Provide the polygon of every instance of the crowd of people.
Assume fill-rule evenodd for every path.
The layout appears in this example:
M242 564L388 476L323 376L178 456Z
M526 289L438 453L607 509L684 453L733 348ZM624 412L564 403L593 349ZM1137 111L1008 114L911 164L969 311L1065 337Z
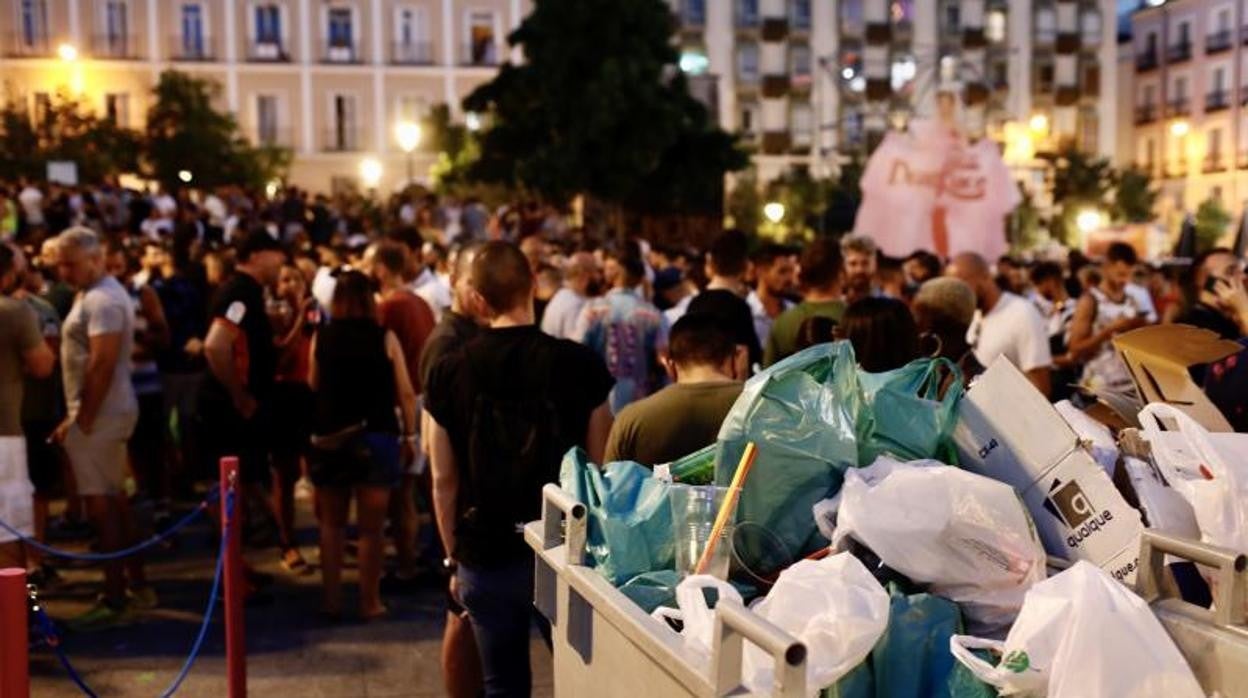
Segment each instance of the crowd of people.
M704 250L663 246L624 236L598 243L548 208L534 205L491 210L478 201L450 202L412 193L381 204L357 197L313 196L293 188L267 197L232 189L147 194L117 187L69 188L18 182L0 192L0 403L0 515L13 516L27 496L36 540L55 529L89 524L101 551L119 550L140 540L139 504L154 509L157 529L222 455L239 456L243 519L249 531L272 528L281 565L292 574L310 573L295 532L295 498L310 489L315 502L325 618L342 619L344 557L358 558L359 618L385 617L385 598L439 578L448 585L443 671L451 695L527 695L534 563L516 525L539 517L541 485L556 480L563 453L578 445L596 462L631 460L650 466L671 462L711 443L749 377L814 344L847 339L864 371L887 372L921 357L947 357L968 381L999 357L1009 358L1050 399L1095 400L1098 394L1132 391L1131 379L1112 347L1113 337L1149 323L1182 321L1248 345L1248 307L1243 260L1224 249L1209 250L1186 266L1149 266L1126 244L1114 244L1100 260L987 260L970 252L946 261L920 249L904 259L885 258L868 236L818 237L798 247L763 241L726 229ZM113 625L159 603L138 556L106 565L100 601L74 624L83 628ZM1248 430L1248 358L1236 355L1198 371L1211 397L1238 430ZM0 545L0 565L25 564L36 584L55 586L58 576L50 561L14 541ZM257 594L270 579L250 571L249 590ZM64 514L53 523L49 504L64 497ZM422 534L421 517L432 520L435 535Z

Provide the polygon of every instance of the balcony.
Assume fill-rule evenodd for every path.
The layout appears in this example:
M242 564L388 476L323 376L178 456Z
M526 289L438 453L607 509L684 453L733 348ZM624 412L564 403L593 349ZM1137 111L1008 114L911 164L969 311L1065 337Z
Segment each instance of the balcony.
M1179 178L1186 177L1187 173L1187 163L1184 161L1173 161L1166 164L1165 171L1165 178Z
M1205 50L1206 54L1213 54L1222 52L1230 49L1233 44L1233 38L1231 30L1227 29L1209 34L1206 38Z
M769 131L763 133L761 147L763 154L783 154L790 150L792 143L792 138L787 130Z
M171 60L177 62L211 62L216 60L217 56L213 42L207 37L178 36L171 39L168 49L168 55Z
M1157 51L1146 51L1137 55L1135 63L1137 72L1144 72L1156 69L1159 64Z
M390 57L391 63L395 65L407 65L426 66L435 64L432 42L427 41L417 41L413 42L392 42Z
M365 62L357 42L353 41L335 41L325 43L322 47L320 59L323 64L361 64Z
M763 19L761 27L761 40L767 42L776 42L783 41L788 37L789 31L789 25L787 17L782 16L778 17L767 17Z
M281 148L292 148L294 144L293 133L292 129L288 127L262 126L253 129L249 135L251 142L255 145L260 147Z
M1213 112L1227 109L1230 105L1230 93L1226 90L1218 90L1210 92L1206 95L1205 104L1205 112Z
M1220 153L1214 152L1207 155L1203 162L1202 172L1206 174L1226 171L1227 167L1227 163L1222 157Z
M1190 114L1190 102L1185 97L1169 101L1167 112L1167 116L1172 117L1186 116Z
M499 47L494 41L480 41L461 46L460 57L460 66L474 66L491 67L499 65Z
M1170 46L1167 50L1167 63L1177 63L1189 60L1192 56L1192 46L1190 42L1183 42Z
M1055 52L1058 54L1067 55L1076 53L1079 51L1081 40L1080 34L1073 32L1062 32L1057 35L1055 46Z
M344 153L357 152L361 149L358 130L352 127L343 125L335 128L328 129L323 135L321 151L329 153Z
M1154 104L1145 104L1136 106L1134 123L1137 125L1142 125L1154 122L1157 118L1157 113Z
M44 57L52 55L52 48L46 34L39 34L29 35L22 33L10 33L3 36L3 56L9 58L25 58Z
M762 77L761 93L764 98L780 98L788 95L790 88L790 77L786 74L769 74Z
M962 33L962 48L970 50L986 48L988 44L986 33L984 27L965 27Z
M112 33L93 35L90 44L92 57L105 60L131 60L140 58L137 39L133 34Z
M291 57L287 49L280 40L265 38L261 39L253 38L246 43L246 58L247 62L264 63L271 63L290 62Z

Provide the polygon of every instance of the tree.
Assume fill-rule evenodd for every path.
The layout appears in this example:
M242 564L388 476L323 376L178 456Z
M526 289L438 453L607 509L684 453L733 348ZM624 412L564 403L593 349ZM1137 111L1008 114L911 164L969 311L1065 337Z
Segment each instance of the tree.
M1146 171L1133 167L1129 167L1120 173L1117 179L1117 186L1114 196L1116 217L1129 223L1143 223L1154 219L1154 207L1160 192L1151 188L1151 178Z
M137 171L141 137L137 132L121 127L109 119L102 119L85 107L81 100L59 90L50 99L46 110L32 119L20 105L22 100L11 93L0 116L0 172L39 179L45 175L47 161L70 161L76 164L80 181L95 182L108 175Z
M1117 174L1107 159L1091 157L1074 148L1069 148L1058 156L1055 163L1053 197L1059 208L1059 214L1053 220L1053 233L1058 240L1068 244L1075 240L1075 220L1079 212L1088 208L1103 209L1109 204L1109 196L1117 184Z
M1219 199L1211 196L1203 201L1198 208L1195 215L1195 227L1198 253L1208 250L1216 246L1221 238L1226 232L1232 218Z
M464 100L465 109L489 115L489 126L480 135L480 156L469 168L470 177L530 191L551 203L562 204L583 193L619 209L626 207L648 212L720 212L724 174L744 167L747 161L732 137L713 126L706 108L689 94L672 37L675 27L669 5L661 0L537 0L532 12L509 37L510 44L522 47L526 59L520 65L505 64L494 79L476 89Z
M757 231L762 220L761 211L764 202L759 190L756 174L752 169L737 176L733 187L728 195L725 208L733 227L748 232L753 232Z
M168 69L162 73L153 93L155 100L148 113L145 156L148 174L169 189L180 186L179 171L186 170L192 173L196 185L209 187L226 184L260 188L273 179L281 177L289 165L290 152L283 148L251 146L241 134L234 116L214 109L213 101L220 93L220 84Z

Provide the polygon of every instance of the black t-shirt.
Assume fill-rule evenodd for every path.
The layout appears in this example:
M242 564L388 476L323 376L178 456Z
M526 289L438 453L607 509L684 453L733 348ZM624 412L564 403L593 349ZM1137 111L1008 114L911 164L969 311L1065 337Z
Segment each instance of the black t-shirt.
M596 353L580 344L547 336L535 325L498 329L483 329L459 350L447 353L432 369L425 396L425 407L450 437L461 485L457 509L461 513L477 505L471 499L471 492L461 484L469 481L468 460L470 440L479 436L469 433L476 396L484 394L503 400L524 400L544 393L559 417L560 454L575 445L584 446L591 412L606 401L614 381ZM484 562L514 558L524 551L521 539L502 541L481 541L457 535L455 555L460 559ZM551 482L558 478L558 462L550 464Z
M427 393L432 370L449 352L462 348L465 343L481 331L481 327L471 318L451 311L447 311L427 338L419 361L420 383Z
M237 329L234 350L236 368L244 373L240 377L248 392L259 401L264 402L270 393L275 377L277 358L273 329L267 314L263 288L251 275L240 272L234 274L220 287L211 304L210 316L212 323L223 322ZM204 388L216 397L229 400L225 390L210 372Z
M1242 335L1238 324L1216 309L1202 303L1198 303L1176 319L1177 323L1190 325L1210 330L1217 333L1223 339L1238 340Z
M711 289L702 292L692 299L688 307L687 314L704 313L717 317L725 328L733 335L735 343L748 347L750 366L762 363L762 349L754 326L752 313L745 299L726 289Z

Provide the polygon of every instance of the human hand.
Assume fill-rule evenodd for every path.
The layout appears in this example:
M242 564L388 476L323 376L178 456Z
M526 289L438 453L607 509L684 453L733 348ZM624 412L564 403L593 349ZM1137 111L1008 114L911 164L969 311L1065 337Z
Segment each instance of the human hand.
M461 606L463 606L463 602L460 596L460 592L458 578L457 574L452 573L449 579L448 591L452 599Z
M1233 276L1229 278L1219 278L1212 291L1216 298L1218 306L1225 311L1243 317L1248 317L1248 292L1245 288L1243 278L1239 276Z
M192 337L183 345L183 351L190 356L200 356L203 352L204 344L202 340L198 338Z
M73 418L66 418L52 431L47 440L50 444L59 444L63 443L70 427L73 423Z

